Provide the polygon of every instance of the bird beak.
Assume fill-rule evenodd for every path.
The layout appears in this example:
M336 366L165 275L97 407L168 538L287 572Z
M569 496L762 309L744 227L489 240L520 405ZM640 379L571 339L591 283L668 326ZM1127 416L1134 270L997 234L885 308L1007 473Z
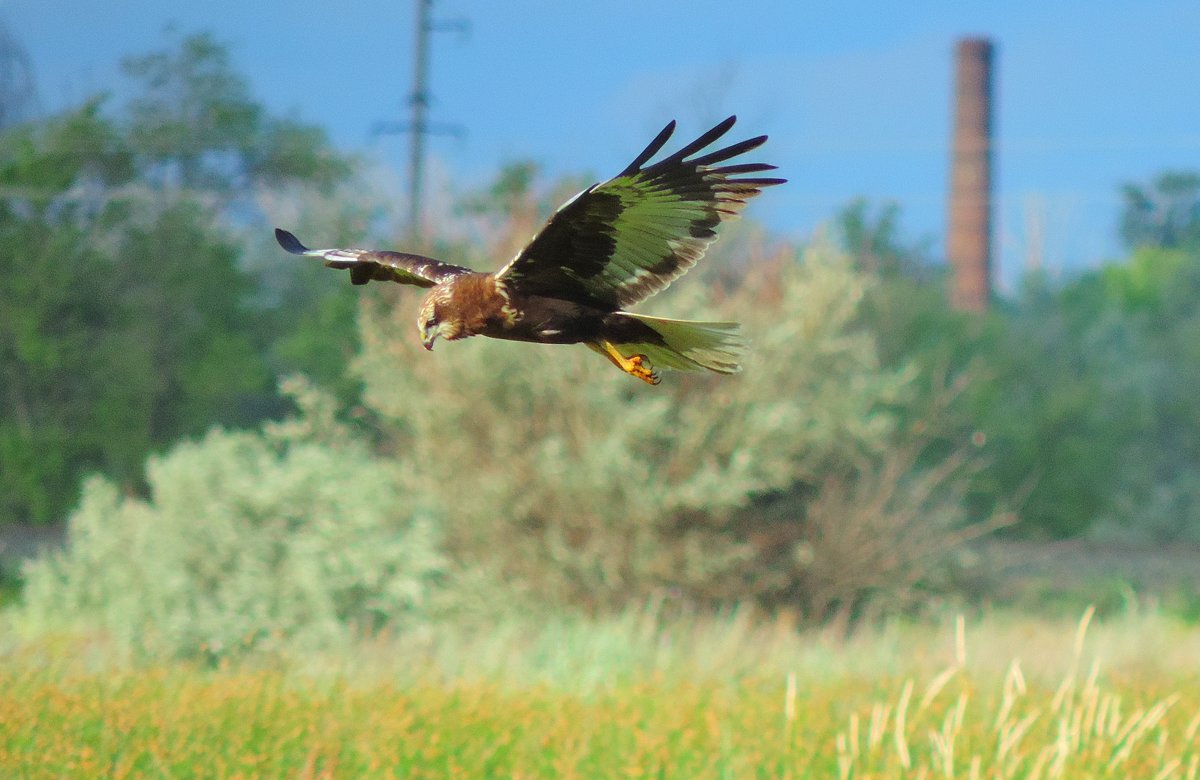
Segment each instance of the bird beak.
M431 331L422 331L422 343L425 349L429 351L432 351L434 343L438 337L438 331L435 329Z

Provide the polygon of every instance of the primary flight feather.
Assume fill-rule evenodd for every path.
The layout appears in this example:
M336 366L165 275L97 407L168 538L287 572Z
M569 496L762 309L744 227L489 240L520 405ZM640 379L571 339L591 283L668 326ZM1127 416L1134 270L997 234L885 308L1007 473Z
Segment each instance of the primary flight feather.
M430 288L421 307L417 324L424 347L431 349L439 337L449 341L477 335L528 342L561 344L584 343L627 373L655 385L661 379L654 367L733 373L740 370L739 359L745 348L737 323L672 320L636 314L623 310L659 291L692 267L716 238L718 225L737 216L750 198L785 179L750 176L776 168L764 163L721 164L762 145L768 137L759 136L695 157L729 131L737 119L731 116L680 150L647 166L674 133L675 121L670 122L634 161L616 177L589 187L561 206L524 249L496 273L482 273L415 254L361 249L307 249L292 233L276 228L276 239L290 253L322 258L329 267L349 270L353 284L385 280Z

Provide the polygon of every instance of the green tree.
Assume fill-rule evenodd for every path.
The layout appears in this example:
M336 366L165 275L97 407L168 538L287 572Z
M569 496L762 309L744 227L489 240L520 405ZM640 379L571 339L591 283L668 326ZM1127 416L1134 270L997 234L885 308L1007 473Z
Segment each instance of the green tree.
M913 244L904 244L900 234L900 206L894 202L888 202L874 209L866 198L856 198L840 210L834 220L835 235L842 249L852 258L859 269L867 273L888 277L901 276L920 278L928 276L932 266L929 256L929 240Z
M980 375L964 395L960 409L986 440L984 452L991 465L977 477L977 492L993 501L1019 496L1024 533L1061 537L1095 533L1156 542L1200 538L1200 486L1192 476L1200 466L1200 404L1193 389L1200 383L1200 305L1200 258L1182 250L1142 248L1126 263L1084 273L1058 286L1040 277L1028 278L1018 296L993 316L969 345ZM962 340L961 333L947 332L947 341Z
M75 485L83 469L105 467L124 473L149 445L148 433L140 421L148 406L137 386L148 381L153 368L124 324L129 314L113 304L123 295L114 258L105 248L124 209L101 198L72 198L71 189L88 189L96 193L129 183L133 175L131 155L116 129L101 116L99 102L93 102L78 111L38 127L24 127L5 135L0 152L0 183L9 195L0 201L0 329L0 385L4 386L0 436L0 509L5 519L44 520L53 518L73 496Z
M1083 533L1107 507L1125 441L1136 432L1138 422L1127 407L1130 398L1116 383L1104 381L1107 373L1121 370L1124 361L1137 359L1129 330L1119 317L1105 316L1101 291L1084 279L1059 291L1032 278L1011 310L1000 314L1002 326L976 345L983 375L965 399L973 421L986 438L986 454L992 464L981 477L980 489L997 499L1021 494L1022 531L1033 536L1069 536Z
M210 227L209 216L197 202L185 198L157 210L145 223L134 221L124 224L116 255L126 260L117 276L121 286L119 305L128 312L126 322L155 369L151 380L142 387L151 402L146 427L151 443L162 446L181 436L197 433L213 424L248 425L261 419L263 398L270 394L273 380L262 357L256 325L261 318L251 305L255 281L238 267L238 247Z
M127 123L131 146L136 150L144 179L161 185L210 190L230 197L255 186L284 184L299 181L327 188L346 178L350 171L347 160L330 152L323 131L287 119L270 117L251 95L245 79L233 69L227 48L206 33L184 36L175 48L125 60L124 72L141 85L141 94L130 103Z
M1113 486L1113 501L1102 522L1104 533L1157 542L1200 541L1200 427L1200 345L1200 243L1181 249L1142 248L1125 264L1104 269L1101 280L1115 307L1136 333L1136 356L1113 368L1104 378L1132 398L1129 415L1138 425L1137 437L1132 437L1122 455L1122 469Z
M128 107L107 110L102 99L41 123L15 128L0 138L0 298L5 302L0 315L0 521L45 521L59 518L74 500L77 482L87 471L104 470L128 488L137 488L146 452L217 423L245 426L282 410L272 375L309 364L332 361L338 374L355 342L351 324L329 331L341 338L341 350L329 349L327 332L306 343L301 335L329 326L298 309L283 318L247 263L237 233L248 224L270 235L252 195L284 187L330 188L351 170L349 162L331 152L320 130L268 116L249 96L243 79L231 69L227 53L207 35L184 37L177 48L129 61L128 72L142 88ZM344 307L346 290L308 281L308 299L316 309ZM276 288L289 289L306 284L300 264L281 263L275 273Z
M941 275L923 260L923 251L900 240L895 208L872 212L862 200L851 204L837 219L837 234L860 268L879 276L864 300L861 320L876 338L883 365L916 367L915 392L924 402L899 411L915 422L937 418L939 425L926 457L939 458L965 437L974 435L989 466L976 472L969 500L977 518L1015 504L1022 521L1014 531L1035 536L1077 536L1095 531L1158 540L1200 537L1200 481L1190 478L1198 463L1196 421L1200 416L1194 388L1199 384L1197 302L1200 298L1200 260L1189 239L1200 178L1168 174L1146 191L1128 186L1124 221L1130 243L1143 244L1127 262L1084 273L1054 286L1041 276L1027 278L1018 293L983 316L966 316L947 307ZM930 414L949 389L953 400L936 415Z
M225 320L238 335L231 339L193 339L190 333L159 341L171 352L210 353L209 367L183 378L193 396L223 385L242 396L241 411L209 418L226 422L248 422L279 406L271 399L271 376L300 371L339 391L346 401L354 397L355 385L346 379L346 365L359 344L353 322L356 305L355 292L321 274L314 265L281 260L272 240L237 242L231 224L245 225L268 238L272 233L261 212L263 199L298 186L327 198L354 173L353 161L333 151L322 129L271 115L252 97L246 79L233 68L228 50L208 33L181 37L172 48L125 60L123 69L141 88L129 105L122 124L135 155L141 181L181 202L144 231L137 250L171 258L170 266L156 266L153 275L180 294L171 305L214 305L208 294L226 290L225 303L217 302L210 319ZM215 369L223 355L236 359L250 347L264 365L242 377ZM227 396L185 414L181 430L196 431L202 407L228 409ZM191 220L193 245L182 239L177 223L186 216ZM242 257L245 246L264 249L267 259ZM253 309L253 318L230 307L233 300ZM170 308L161 301L153 309L166 314Z
M1120 219L1120 235L1131 249L1147 246L1167 248L1200 247L1200 173L1180 171L1169 171L1161 174L1148 185L1127 184L1122 187L1124 206Z

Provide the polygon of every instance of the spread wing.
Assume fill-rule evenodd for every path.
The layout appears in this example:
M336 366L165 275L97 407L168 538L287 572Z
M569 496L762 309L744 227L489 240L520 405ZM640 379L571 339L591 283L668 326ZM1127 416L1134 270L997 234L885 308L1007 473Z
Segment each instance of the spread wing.
M641 167L663 147L676 127L671 121L639 156L618 176L588 188L559 208L534 239L496 275L520 293L579 300L614 308L627 307L663 289L702 257L721 223L735 217L762 188L785 182L780 178L737 177L772 170L775 166L759 163L719 165L766 142L765 134L688 160L721 137L736 123L733 115L680 150L647 167Z
M352 283L356 285L361 285L373 280L380 281L390 281L427 288L432 287L448 278L470 272L470 269L445 263L434 259L418 255L388 251L356 249L308 249L290 232L277 228L274 234L281 247L291 254L323 258L326 266L337 269L349 269Z

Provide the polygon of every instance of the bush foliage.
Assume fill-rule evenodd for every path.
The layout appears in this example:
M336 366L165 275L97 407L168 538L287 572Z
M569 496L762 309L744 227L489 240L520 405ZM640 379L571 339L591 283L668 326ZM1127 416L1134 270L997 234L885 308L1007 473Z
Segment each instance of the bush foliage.
M86 482L80 507L70 516L67 548L27 566L23 620L30 628L55 628L72 621L106 630L122 645L147 654L220 656L253 648L289 647L303 649L345 642L386 622L399 630L422 620L434 587L444 569L434 513L411 500L396 470L372 457L368 449L333 421L330 400L302 386L292 386L306 412L301 417L259 432L232 432L215 429L199 441L186 441L147 463L148 501L122 496L114 484L98 476Z
M866 593L901 579L920 580L943 557L906 547L903 527L887 528L892 560L859 585L814 603L806 587L814 562L831 552L828 529L851 521L855 510L828 495L870 477L875 478L875 512L909 512L943 534L961 522L961 513L947 503L945 519L932 509L946 494L904 488L921 470L900 474L885 464L896 445L916 440L896 423L910 393L910 371L879 367L872 335L854 326L856 311L871 281L832 248L817 248L797 258L786 252L770 261L760 257L743 284L711 293L691 278L656 309L667 316L741 320L754 344L743 374L730 378L672 373L656 389L637 384L581 348L511 344L482 339L445 346L432 356L423 353L413 331L412 302L368 308L362 320L363 353L359 363L366 404L380 416L390 453L442 502L448 551L462 567L493 566L498 576L550 601L604 609L664 591L703 603L755 598L784 603L816 616L857 603Z

